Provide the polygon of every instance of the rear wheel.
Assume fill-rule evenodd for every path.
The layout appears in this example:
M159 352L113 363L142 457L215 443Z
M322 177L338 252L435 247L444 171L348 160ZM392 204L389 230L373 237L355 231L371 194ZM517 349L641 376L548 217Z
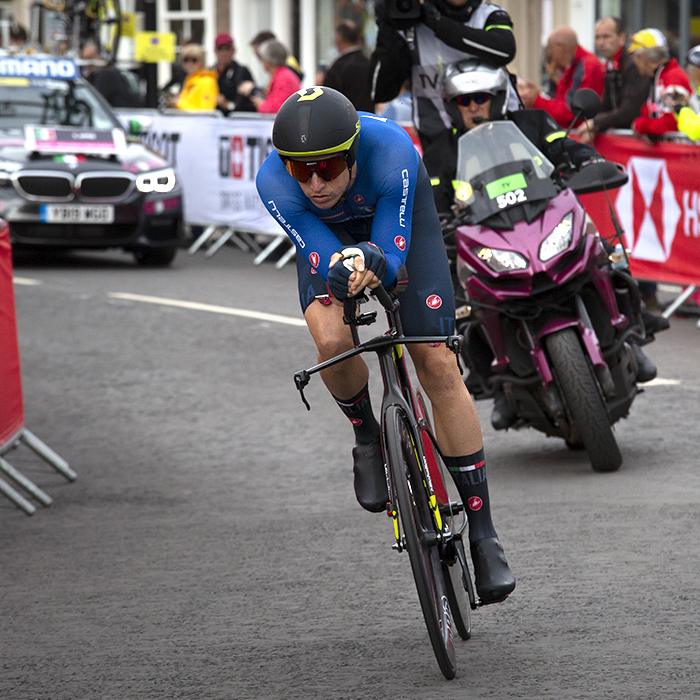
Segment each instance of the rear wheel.
M441 670L446 678L451 679L456 675L454 640L451 610L438 547L438 537L432 517L421 467L422 447L413 432L407 417L399 407L392 406L388 409L385 421L386 443L395 495L404 537L424 618L434 652Z
M616 471L622 463L622 457L611 427L606 406L593 371L584 354L576 332L569 327L545 337L546 347L557 377L557 381L574 425L587 452L594 470L600 472L609 472Z

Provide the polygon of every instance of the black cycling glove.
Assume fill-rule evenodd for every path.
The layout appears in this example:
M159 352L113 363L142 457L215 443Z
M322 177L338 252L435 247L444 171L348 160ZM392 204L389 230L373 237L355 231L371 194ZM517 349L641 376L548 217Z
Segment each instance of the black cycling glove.
M378 246L368 241L358 243L353 246L343 246L338 252L351 261L356 256L363 257L366 269L374 273L382 282L387 272L387 262L383 252ZM340 260L328 272L328 286L333 295L340 300L348 297L349 279L354 270L351 266L346 266L345 260Z

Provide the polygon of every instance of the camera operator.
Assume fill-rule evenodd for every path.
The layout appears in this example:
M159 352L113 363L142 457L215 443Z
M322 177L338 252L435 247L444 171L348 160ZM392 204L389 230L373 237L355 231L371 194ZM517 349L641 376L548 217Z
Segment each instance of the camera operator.
M371 58L372 100L376 103L389 101L396 97L405 81L410 80L413 99L413 118L423 150L423 159L434 186L434 194L441 190L439 180L446 151L450 146L451 121L442 98L442 86L444 67L463 59L476 57L502 67L513 60L516 48L512 21L508 13L497 5L476 0L378 0L375 9L378 31L376 48ZM509 84L508 108L513 111L521 106L515 88Z

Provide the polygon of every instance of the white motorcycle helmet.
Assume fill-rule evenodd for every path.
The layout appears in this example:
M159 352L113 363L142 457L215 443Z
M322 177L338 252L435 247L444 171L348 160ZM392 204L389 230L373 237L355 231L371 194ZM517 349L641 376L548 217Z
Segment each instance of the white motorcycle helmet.
M508 102L507 98L509 81L508 75L503 68L493 66L477 59L465 59L447 66L443 80L443 98L448 102L461 95L484 92L492 95L489 120L499 120L505 117L507 110Z

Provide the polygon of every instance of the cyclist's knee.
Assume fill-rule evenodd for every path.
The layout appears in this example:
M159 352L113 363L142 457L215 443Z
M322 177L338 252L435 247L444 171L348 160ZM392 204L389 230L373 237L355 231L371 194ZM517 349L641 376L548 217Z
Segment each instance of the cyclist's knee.
M413 353L413 359L419 381L428 394L436 393L440 394L449 393L463 387L455 355L445 348L428 348L428 351Z

